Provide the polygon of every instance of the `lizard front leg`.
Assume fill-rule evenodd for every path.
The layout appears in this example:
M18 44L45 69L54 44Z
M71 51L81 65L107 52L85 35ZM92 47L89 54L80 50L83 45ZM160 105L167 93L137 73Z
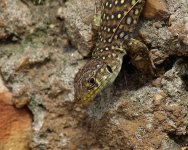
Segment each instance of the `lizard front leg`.
M130 39L130 41L128 43L128 47L127 51L131 58L131 61L134 66L139 70L145 74L150 74L154 75L154 71L155 67L153 62L152 61L149 50L148 50L147 46L143 43L135 39Z

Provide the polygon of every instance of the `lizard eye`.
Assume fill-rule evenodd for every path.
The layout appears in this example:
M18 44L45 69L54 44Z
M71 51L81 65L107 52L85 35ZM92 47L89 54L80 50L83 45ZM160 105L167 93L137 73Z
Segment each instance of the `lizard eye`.
M87 89L90 90L93 88L98 86L97 82L96 82L95 78L91 77L92 78L88 79Z
M94 78L90 78L88 81L89 83L93 85L94 84L96 83Z

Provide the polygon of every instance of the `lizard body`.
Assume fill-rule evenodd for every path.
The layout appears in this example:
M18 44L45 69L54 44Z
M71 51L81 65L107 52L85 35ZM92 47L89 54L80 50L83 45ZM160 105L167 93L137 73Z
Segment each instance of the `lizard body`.
M99 39L97 43L96 42L96 47L92 54L92 58L86 64L76 75L74 82L75 94L75 102L78 103L84 104L94 99L97 94L102 90L109 85L113 83L119 72L121 68L123 57L126 53L127 49L129 49L130 35L134 30L135 26L137 23L145 2L145 0L102 0L101 13L101 18L99 34Z

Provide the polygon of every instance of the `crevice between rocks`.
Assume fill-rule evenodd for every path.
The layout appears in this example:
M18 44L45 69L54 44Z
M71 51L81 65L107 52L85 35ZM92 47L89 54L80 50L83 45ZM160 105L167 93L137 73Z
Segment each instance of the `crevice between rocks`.
M188 134L184 135L176 135L176 134L172 132L173 133L168 133L168 137L173 140L173 141L179 145L184 146L188 146Z

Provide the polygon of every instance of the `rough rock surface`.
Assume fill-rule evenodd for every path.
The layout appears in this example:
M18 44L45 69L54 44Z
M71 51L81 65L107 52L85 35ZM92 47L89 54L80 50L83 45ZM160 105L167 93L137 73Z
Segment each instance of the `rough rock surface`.
M12 40L17 40L17 38L19 38L23 35L29 32L30 26L33 22L32 23L32 18L31 13L28 7L25 5L19 0L13 0L15 1L9 0L0 0L0 40L1 40L9 38Z
M19 110L14 108L14 107L11 100L12 99L12 95L4 85L2 81L2 79L0 79L0 125L0 149L3 150L8 150L15 149L22 150L26 150L29 148L29 144L31 135L31 117L29 111L26 109Z
M156 77L152 78L145 76L137 70L130 64L129 57L125 56L122 70L119 75L113 86L108 88L86 108L73 108L74 95L73 80L76 73L86 62L82 57L88 55L96 41L94 36L96 33L92 31L92 25L94 16L94 1L90 0L79 1L73 0L61 1L63 0L17 0L13 2L9 0L1 0L0 7L0 16L4 21L0 19L0 39L4 41L0 43L0 71L4 81L10 92L1 96L3 100L0 107L3 118L0 128L0 149L5 150L17 146L17 149L27 149L28 143L30 149L77 150L75 149L88 150L96 150L120 149L124 150L133 149L138 150L142 149L157 150L182 150L188 148L188 60L188 46L187 42L188 28L188 14L187 10L188 2L184 0L160 0L156 1L152 0L148 0L142 17L134 36L145 43L149 49L156 68ZM30 116L25 108L27 105L33 116L32 128L30 131L31 121ZM10 127L7 125L12 117ZM31 135L30 142L27 137ZM5 29L11 29L9 33ZM13 102L15 108L11 107ZM1 85L0 89L5 90ZM2 27L1 22L5 22ZM10 17L6 16L11 13ZM160 4L164 4L162 8ZM7 127L5 131L3 127Z
M66 28L68 33L71 37L73 41L78 47L79 52L84 56L87 56L89 52L89 51L93 45L92 40L92 34L93 36L92 28L92 24L94 17L95 11L95 7L92 7L95 5L95 1L91 1L85 0L79 1L71 0L66 3L62 13L64 14L65 22L65 28Z

